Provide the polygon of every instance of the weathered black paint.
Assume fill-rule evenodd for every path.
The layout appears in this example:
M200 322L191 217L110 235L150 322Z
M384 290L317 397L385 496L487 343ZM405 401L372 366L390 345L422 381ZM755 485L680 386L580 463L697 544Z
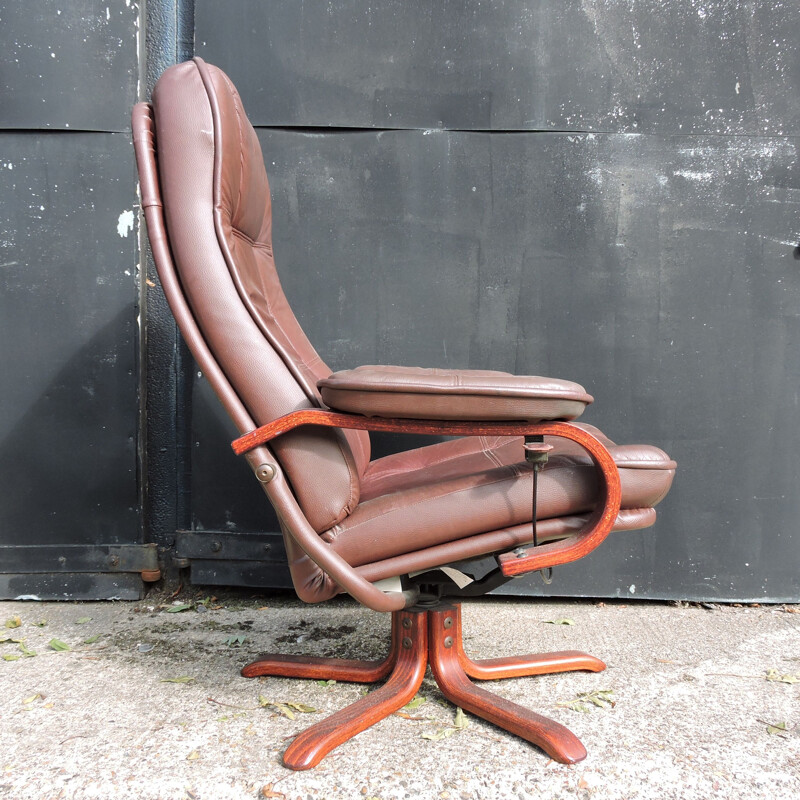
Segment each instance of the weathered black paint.
M43 573L90 573L105 572L138 573L158 570L157 548L155 544L127 544L117 545L93 544L81 545L60 543L55 545L22 545L0 546L0 574Z
M140 598L142 593L142 582L139 575L131 573L86 572L74 573L56 573L28 574L0 574L0 598L6 598L26 600L135 600Z
M193 559L190 565L189 576L193 584L217 586L237 586L257 588L269 587L275 589L294 589L286 563L251 561L234 561ZM279 537L279 534L266 534L265 538L272 539Z
M116 543L139 541L136 451L137 388L136 337L136 246L133 226L134 191L129 136L109 133L0 133L0 318L3 346L0 350L3 407L0 443L0 528L3 544Z
M137 5L132 3L111 4L89 0L80 4L0 2L0 306L0 544L3 548L0 597L35 595L44 598L139 597L143 585L138 573L107 577L100 574L110 547L138 548L142 541L137 450L138 387L137 322L138 251L134 227L137 199L128 118L137 93ZM63 550L65 561L54 567L51 554Z
M137 45L138 3L103 0L83 0L79 3L50 0L23 2L16 0L0 0L0 128L32 129L37 128L129 132L130 108L137 98Z
M293 588L282 536L276 533L232 533L227 531L202 530L198 531L178 531L175 551L177 559L185 559L189 562L191 582L215 585L232 585L258 587Z
M286 552L282 537L276 540L266 537L261 532L246 534L223 531L203 530L201 531L178 531L176 543L176 557L181 558L216 560L272 562L286 566Z
M196 0L196 53L228 71L243 96L254 124L276 126L558 130L585 131L794 135L800 128L800 52L797 41L800 13L797 3L766 0L647 0L635 3L612 0L505 0L498 2L430 2L426 0L345 0L299 3L294 0Z

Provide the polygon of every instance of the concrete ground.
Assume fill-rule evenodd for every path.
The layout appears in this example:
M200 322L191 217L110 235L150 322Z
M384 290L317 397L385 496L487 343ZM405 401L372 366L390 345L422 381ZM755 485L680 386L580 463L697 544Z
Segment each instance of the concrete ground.
M468 714L466 727L454 727L454 709L444 702L429 674L419 694L425 702L385 720L334 751L313 771L294 773L281 766L280 756L290 739L309 724L359 698L363 686L276 678L247 680L237 670L263 650L372 658L383 655L390 620L344 599L313 608L285 595L222 594L200 606L197 591L191 596L152 595L141 602L69 603L0 602L0 695L0 796L16 800L62 798L221 800L245 798L309 799L479 798L508 800L542 798L694 800L713 798L800 799L800 682L800 607L704 607L653 603L487 599L464 602L466 649L475 657L564 649L583 649L608 662L606 673L574 673L485 683L486 687L568 725L584 741L589 758L571 768L556 763L532 746ZM611 690L615 705L577 710L559 705L596 690ZM188 610L169 613L175 603L192 605ZM293 703L316 710L303 712L288 706L277 705ZM53 639L71 649L53 650Z

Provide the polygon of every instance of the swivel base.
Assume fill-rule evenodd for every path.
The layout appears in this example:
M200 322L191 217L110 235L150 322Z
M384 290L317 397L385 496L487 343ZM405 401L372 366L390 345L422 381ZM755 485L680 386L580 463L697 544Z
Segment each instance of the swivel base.
M454 704L535 744L557 762L572 764L586 758L586 751L578 738L562 725L477 686L469 679L487 680L580 670L601 671L606 668L604 662L582 652L572 651L473 661L465 654L462 642L460 604L453 603L428 610L399 611L392 614L392 640L390 652L383 661L365 661L266 654L243 668L241 673L244 677L277 676L370 683L389 677L383 686L300 733L284 753L283 764L290 769L303 770L316 766L331 750L406 705L417 693L429 663L440 690Z

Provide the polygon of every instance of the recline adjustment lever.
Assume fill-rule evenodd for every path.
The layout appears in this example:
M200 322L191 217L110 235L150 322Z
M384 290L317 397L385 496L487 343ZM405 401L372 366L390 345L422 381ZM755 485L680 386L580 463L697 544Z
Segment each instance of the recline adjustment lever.
M525 458L532 466L532 530L534 547L538 547L537 524L537 493L538 475L548 461L549 453L554 446L544 443L543 435L525 435L523 446L525 453ZM552 580L552 566L539 571L545 584L550 584Z

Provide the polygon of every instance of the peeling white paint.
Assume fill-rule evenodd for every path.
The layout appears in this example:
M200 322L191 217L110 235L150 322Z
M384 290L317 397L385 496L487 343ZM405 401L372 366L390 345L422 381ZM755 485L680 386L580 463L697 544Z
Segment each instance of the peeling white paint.
M133 230L134 222L133 210L126 210L119 215L117 229L118 235L122 238L127 237L128 233Z
M702 182L711 180L714 176L714 172L706 171L682 170L676 170L674 173L675 176L683 177L689 180L693 180Z
M635 594L636 588L635 584L631 584L628 590L630 594Z

